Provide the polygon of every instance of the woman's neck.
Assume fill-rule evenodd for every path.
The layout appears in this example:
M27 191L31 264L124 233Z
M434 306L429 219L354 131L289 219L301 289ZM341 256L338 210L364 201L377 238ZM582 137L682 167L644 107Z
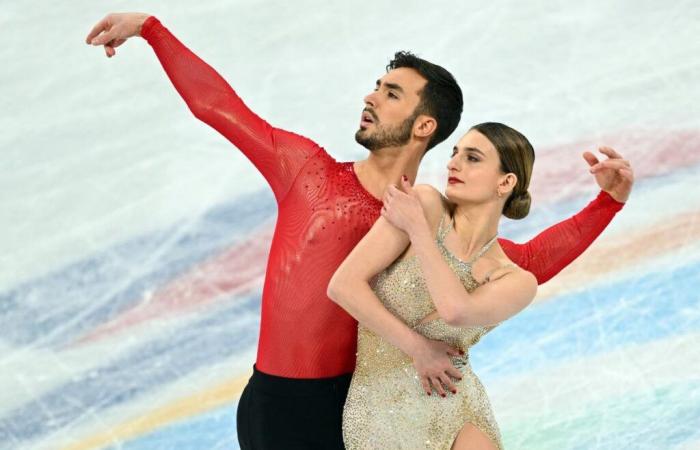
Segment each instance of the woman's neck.
M496 203L486 203L484 204L460 204L455 206L453 214L456 232L460 245L460 252L468 258L473 256L497 234L501 215L501 205Z

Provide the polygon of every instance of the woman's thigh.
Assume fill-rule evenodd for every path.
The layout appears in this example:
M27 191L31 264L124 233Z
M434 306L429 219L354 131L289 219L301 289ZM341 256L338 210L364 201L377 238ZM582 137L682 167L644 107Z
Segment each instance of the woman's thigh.
M498 450L497 448L490 438L477 427L470 423L466 423L459 432L452 446L452 450Z

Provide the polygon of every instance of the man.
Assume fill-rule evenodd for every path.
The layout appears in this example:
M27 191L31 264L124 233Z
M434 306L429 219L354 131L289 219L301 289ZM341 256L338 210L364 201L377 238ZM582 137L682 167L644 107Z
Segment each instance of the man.
M152 47L168 76L195 116L217 130L244 153L269 182L278 204L278 219L272 243L263 290L261 327L254 373L238 404L238 432L241 449L342 449L342 410L355 361L357 322L326 297L327 285L335 270L380 215L382 192L405 175L413 182L424 153L448 137L457 126L462 110L462 93L454 78L444 69L407 53L397 53L373 92L367 95L356 140L371 151L364 161L338 163L325 150L307 138L271 126L248 109L224 79L174 37L155 17L139 13L110 14L94 26L85 41L93 45L103 45L108 58L131 36L143 36ZM598 181L605 190L579 214L555 226L522 246L501 239L500 243L511 259L536 275L542 284L577 257L602 231L629 195L632 179L629 164L611 150L601 150L611 158L600 164L592 154L585 155L590 165L596 167ZM421 377L452 387L450 376L461 377L449 358L459 351L443 343L430 341L411 330L382 307L380 326L375 331L381 335L402 333L411 345L408 351Z

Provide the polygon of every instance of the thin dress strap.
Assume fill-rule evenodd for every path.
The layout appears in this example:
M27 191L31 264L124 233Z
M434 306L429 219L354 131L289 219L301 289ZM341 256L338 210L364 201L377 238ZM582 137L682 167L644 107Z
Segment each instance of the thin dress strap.
M438 235L437 239L440 244L449 252L444 243L444 240L449 231L451 227L454 227L454 216L450 216L449 225L445 225L445 218L449 213L445 211L441 220L438 230ZM472 257L469 261L463 262L464 264L471 265L480 257L490 249L492 245L496 242L498 235L496 235L488 241L475 256Z
M449 227L446 223L447 221L445 220L449 213L447 209L443 209L443 213L440 221L437 233L437 240L440 244L444 244L444 240L446 236L449 231Z
M466 263L471 264L475 261L490 249L493 244L495 243L497 239L497 235L496 235L487 242L478 253Z

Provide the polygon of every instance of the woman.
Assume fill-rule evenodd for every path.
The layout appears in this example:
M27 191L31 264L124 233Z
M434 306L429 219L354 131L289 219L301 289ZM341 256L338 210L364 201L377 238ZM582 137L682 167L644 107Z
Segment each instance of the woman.
M375 296L392 312L419 333L431 339L443 341L462 350L465 355L454 359L463 376L453 384L457 388L447 395L442 385L451 385L451 380L435 380L422 386L409 357L396 346L359 324L357 363L344 411L343 430L346 449L502 449L500 434L484 388L469 366L468 349L490 330L527 306L535 296L537 285L535 277L510 261L496 240L500 215L519 220L529 213L530 196L527 191L534 161L534 151L527 139L514 129L498 123L484 123L475 126L459 141L447 166L449 175L445 198L431 186L416 186L414 191L404 178L404 193L392 186L385 196L382 217L337 270L329 286L331 298L360 320L357 313L364 301L360 283L369 283Z

